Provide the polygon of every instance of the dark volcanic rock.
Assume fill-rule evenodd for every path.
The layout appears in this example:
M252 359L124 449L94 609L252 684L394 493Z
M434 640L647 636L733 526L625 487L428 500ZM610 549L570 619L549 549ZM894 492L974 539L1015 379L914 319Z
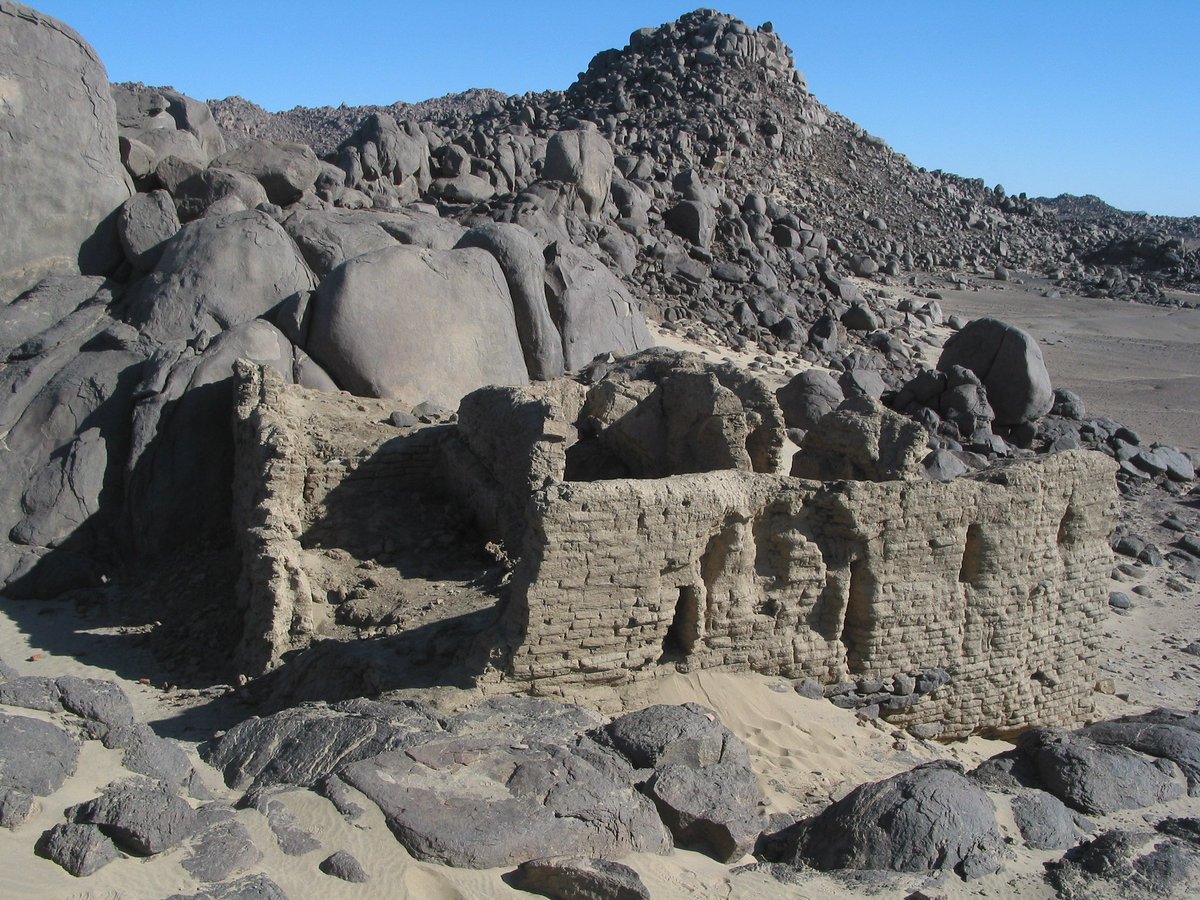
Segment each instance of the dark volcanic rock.
M1165 709L1159 709L1145 714L1099 722L1082 729L1082 734L1099 744L1124 747L1152 757L1168 760L1178 765L1187 778L1189 795L1200 796L1200 714Z
M121 853L109 838L94 824L56 824L40 838L36 846L36 853L58 864L75 877L85 877L94 873L109 863L121 857Z
M314 277L284 229L263 212L254 210L210 217L188 224L166 243L156 269L131 292L127 319L155 341L188 340L201 334L213 337L221 331L263 315L290 295L315 288Z
M472 228L459 242L457 247L474 247L486 250L496 259L504 273L510 292L518 333L523 350L526 367L531 378L538 380L548 380L560 376L564 370L562 339L552 319L547 304L545 284L546 266L542 243L523 227L505 223L493 223Z
M672 844L651 803L632 789L629 768L602 754L583 755L569 748L537 741L515 743L501 734L443 740L384 754L349 765L341 776L380 807L397 839L418 859L474 868L508 865L540 855L604 855L633 851L666 852Z
M58 790L67 778L75 772L80 747L66 732L52 724L31 718L0 713L0 792L15 790L38 796L48 796Z
M244 805L255 809L265 817L280 849L288 856L300 856L321 848L322 844L317 837L302 827L299 821L279 799L269 796L264 791L254 790L243 801Z
M349 700L329 706L322 704L305 705L262 718L252 718L230 729L205 751L207 761L222 772L227 784L238 789L279 785L310 786L350 763L391 750L399 749L428 740L442 732L442 725L429 708L414 702L387 703L364 700Z
M367 883L371 878L357 859L347 851L340 850L323 860L319 865L320 870L326 874L344 881L352 883Z
M837 381L829 374L817 369L811 369L800 373L776 392L780 407L789 428L797 428L807 431L815 427L822 417L837 408L844 398L843 392Z
M1023 734L1018 743L1019 750L1028 757L1043 787L1072 807L1086 813L1104 815L1124 809L1135 809L1178 798L1186 794L1187 782L1177 765L1165 759L1154 759L1125 747L1097 743L1080 733L1038 728Z
M69 272L77 267L86 275L108 274L121 259L115 226L115 211L131 195L131 184L120 164L116 116L105 70L93 49L71 28L24 5L5 1L0 3L0 46L6 47L4 67L5 89L4 140L0 145L0 209L4 209L5 235L0 245L0 304L8 301L52 271Z
M984 318L974 320L947 340L937 365L938 371L947 372L954 366L961 366L974 372L982 381L998 424L1013 426L1039 418L1049 412L1053 404L1053 392L1040 349L1031 335L1016 327L994 319Z
M193 877L202 882L216 882L224 880L256 865L262 860L262 853L254 843L249 833L241 823L231 818L224 821L218 821L201 831L181 864Z
M523 862L512 875L511 883L520 890L562 900L650 900L650 893L634 870L623 864L600 859L574 857L536 859Z
M18 789L9 788L0 792L0 827L9 828L16 828L28 821L40 811L41 805L34 796L25 791Z
M712 711L692 703L676 706L652 706L616 719L596 734L597 739L619 751L635 768L655 770L640 789L652 799L678 846L702 852L724 862L733 861L751 850L763 827L755 812L761 794L744 745L723 726Z
M1146 897L1167 898L1190 898L1200 891L1200 849L1187 841L1145 832L1115 830L1106 832L1070 851L1056 863L1048 865L1047 880L1066 900L1092 900L1096 898L1119 900L1139 900Z
M85 679L72 676L62 676L55 680L59 693L59 700L63 708L90 721L104 731L115 727L132 725L135 717L132 706L124 691L114 682L95 679Z
M175 847L194 833L198 824L197 814L187 803L163 786L144 781L113 784L99 797L75 808L74 817L78 823L97 825L123 848L140 855L150 855Z
M784 859L794 865L809 864L821 870L848 869L889 869L900 871L952 870L967 880L1000 870L1002 842L996 823L994 805L984 792L963 775L955 764L940 762L925 765L883 781L860 786L815 817L799 824L791 837L792 845Z
M363 254L338 266L322 282L312 305L308 352L344 388L363 396L391 397L415 403L427 398L455 406L463 395L486 384L521 385L529 381L504 272L488 252L474 248L441 252L397 245ZM397 295L394 285L405 284L405 291Z
M1078 838L1080 830L1077 823L1077 817L1056 797L1043 791L1020 793L1013 797L1012 805L1015 821L1026 843L1036 849L1062 849L1073 845Z

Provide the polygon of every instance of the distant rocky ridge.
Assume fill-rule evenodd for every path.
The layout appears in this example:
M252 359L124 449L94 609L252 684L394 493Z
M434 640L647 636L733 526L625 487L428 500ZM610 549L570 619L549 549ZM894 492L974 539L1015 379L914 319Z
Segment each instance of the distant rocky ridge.
M237 96L207 102L229 145L234 146L252 139L307 143L320 156L331 155L367 115L386 114L402 121L409 120L439 122L483 112L494 102L503 102L507 95L491 89L475 88L415 103L400 101L387 105L303 107L272 113L252 102ZM146 88L139 84L126 84L121 87Z

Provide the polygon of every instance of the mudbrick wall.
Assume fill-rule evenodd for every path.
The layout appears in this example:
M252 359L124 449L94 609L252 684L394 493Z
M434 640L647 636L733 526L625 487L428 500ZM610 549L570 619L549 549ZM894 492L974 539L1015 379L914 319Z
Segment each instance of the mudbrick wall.
M819 482L739 472L716 472L654 480L556 484L537 493L535 523L524 549L509 614L513 629L522 634L511 672L542 694L580 683L604 684L651 676L664 664L749 670L832 684L849 680L884 681L937 669L950 673L949 683L923 696L894 700L883 712L896 723L941 722L947 735L1080 720L1090 711L1096 649L1103 619L1114 496L1112 465L1103 456L1074 451L993 471L985 477L944 482Z
M422 529L426 502L439 499L441 445L446 427L398 428L388 422L394 403L289 386L271 369L238 362L238 384L234 423L235 453L234 521L242 562L238 593L244 617L243 638L235 658L240 671L256 676L277 666L286 652L307 647L317 634L329 634L337 602L360 588L365 570L376 588L384 593L403 577L404 544L413 528Z
M1080 721L1090 713L1095 659L1105 608L1115 496L1112 461L1098 454L1073 451L1007 465L946 483L915 480L825 482L731 470L646 479L564 481L582 392L564 382L517 389L488 388L464 400L457 430L430 429L397 441L377 403L286 386L268 372L240 373L238 514L244 553L242 593L247 624L243 658L261 672L319 632L322 598L330 594L330 546L354 561L375 555L399 525L371 518L387 491L442 485L481 518L484 534L502 540L516 565L495 634L505 683L515 690L569 695L588 685L615 686L679 669L719 668L815 679L823 684L882 682L882 713L896 724L941 723L947 736ZM891 689L931 671L948 676L906 693ZM330 514L332 496L349 509L360 503L366 521ZM337 536L353 520L356 535Z

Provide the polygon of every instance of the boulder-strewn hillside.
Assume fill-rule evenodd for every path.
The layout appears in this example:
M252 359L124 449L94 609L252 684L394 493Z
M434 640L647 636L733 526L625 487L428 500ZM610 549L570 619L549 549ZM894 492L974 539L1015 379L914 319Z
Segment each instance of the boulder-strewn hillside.
M1173 303L1163 289L1196 290L1200 270L1197 255L1198 220L1124 213L1092 198L1030 198L1008 195L1002 187L914 166L885 143L816 101L792 66L791 52L767 25L756 31L728 17L697 12L656 29L641 29L626 48L598 53L581 79L564 91L506 97L479 90L416 105L397 104L386 110L398 119L431 122L467 149L499 131L516 129L541 136L574 120L594 122L622 153L653 166L636 177L676 190L669 182L689 168L739 205L742 190L787 202L790 211L834 240L834 257L853 274L895 276L934 271L994 277L999 269L1045 273L1073 293ZM270 116L272 130L293 135L294 122L319 120L319 143L326 149L348 136L357 117L384 110L363 107L356 110L294 110ZM267 127L259 114L243 119L233 101L215 101L227 134Z

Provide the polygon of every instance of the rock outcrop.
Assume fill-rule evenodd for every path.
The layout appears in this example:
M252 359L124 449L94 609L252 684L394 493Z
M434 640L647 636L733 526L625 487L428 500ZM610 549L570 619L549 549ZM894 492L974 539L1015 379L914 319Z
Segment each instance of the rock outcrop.
M73 29L18 2L0 2L0 86L0 208L4 209L5 235L0 252L0 302L9 301L49 274L109 275L122 259L117 237L115 213L133 190L119 160L116 114L105 69L94 50Z

